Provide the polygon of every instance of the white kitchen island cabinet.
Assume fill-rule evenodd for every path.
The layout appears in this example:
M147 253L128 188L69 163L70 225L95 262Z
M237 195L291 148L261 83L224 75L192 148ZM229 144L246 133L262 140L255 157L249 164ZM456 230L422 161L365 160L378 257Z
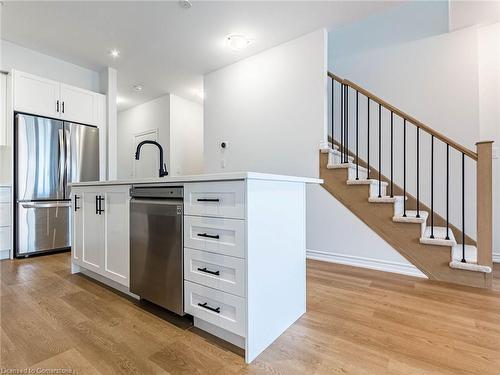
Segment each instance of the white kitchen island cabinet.
M306 311L306 229L305 192L307 183L322 183L316 179L272 175L247 172L189 176L179 176L152 180L92 182L72 184L72 190L74 203L72 260L74 273L80 270L127 293L129 284L129 190L132 185L184 186L184 311L193 316L195 326L244 349L246 363L252 361Z
M73 229L72 262L77 265L122 285L128 288L129 284L129 187L125 185L114 186L72 187L73 213Z

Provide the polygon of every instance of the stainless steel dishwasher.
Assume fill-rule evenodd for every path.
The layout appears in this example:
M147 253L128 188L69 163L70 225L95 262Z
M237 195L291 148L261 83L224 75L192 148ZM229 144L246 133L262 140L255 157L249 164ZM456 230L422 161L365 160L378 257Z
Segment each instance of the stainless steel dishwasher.
M184 315L183 288L183 187L167 187L133 186L131 190L130 215L130 291L145 299L180 315Z

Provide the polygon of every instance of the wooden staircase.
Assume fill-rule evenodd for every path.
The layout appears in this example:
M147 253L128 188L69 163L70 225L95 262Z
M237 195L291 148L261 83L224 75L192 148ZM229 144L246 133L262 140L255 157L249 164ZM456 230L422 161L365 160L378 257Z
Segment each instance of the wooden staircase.
M477 146L477 153L469 150L425 125L357 85L330 73L332 83L331 106L341 112L339 120L332 114L332 137L320 149L320 176L324 181L323 187L377 233L405 258L431 279L478 287L492 287L492 216L491 212L492 198L491 142L480 142ZM447 186L449 177L449 153L451 148L462 156L462 225L465 229L465 193L464 182L465 157L477 162L477 196L476 209L477 221L476 240L467 235L461 228L452 224L448 215L448 202L445 218L434 210L434 186L431 184L431 206L427 206L420 200L419 165L419 131L429 134L432 140L432 160L430 182L434 184L434 141L440 141L446 143L447 155ZM370 151L370 138L368 142L367 162L359 157L359 97L361 93L368 103L367 120L368 138L370 133L370 102L378 108L378 122L371 127L378 126L378 170L369 164L370 155L377 154L377 150ZM416 165L417 180L416 196L409 193L406 184L406 175L416 172L406 164L406 126L417 126ZM390 135L390 177L381 174L382 109L390 111ZM393 119L395 115L403 119L405 128L404 155L393 155ZM404 187L398 186L393 179L393 157L404 157ZM335 88L340 88L340 104L335 106ZM353 100L354 93L356 102L349 113L349 99ZM351 123L355 120L355 133Z

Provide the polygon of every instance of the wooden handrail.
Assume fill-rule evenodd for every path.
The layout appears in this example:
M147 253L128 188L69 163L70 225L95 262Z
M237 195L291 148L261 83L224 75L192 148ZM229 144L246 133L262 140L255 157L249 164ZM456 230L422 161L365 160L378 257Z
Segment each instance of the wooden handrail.
M419 121L412 116L402 111L358 85L348 80L342 78L328 71L328 76L340 83L348 86L361 93L375 102L381 105L390 111L396 114L400 117L407 120L408 122L430 134L459 151L476 161L479 159L477 153L463 146Z

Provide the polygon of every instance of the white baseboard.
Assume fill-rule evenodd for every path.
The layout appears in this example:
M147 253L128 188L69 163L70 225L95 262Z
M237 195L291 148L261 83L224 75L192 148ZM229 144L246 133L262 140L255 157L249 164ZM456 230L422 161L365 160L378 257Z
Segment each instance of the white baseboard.
M328 252L313 250L307 250L307 258L317 260L359 267L400 274L424 278L428 278L418 268L412 265L398 262L393 262L375 259Z
M0 260L9 259L10 257L10 250L1 250L0 253Z
M495 253L495 251L492 255L493 261L495 263L500 263L500 253Z

